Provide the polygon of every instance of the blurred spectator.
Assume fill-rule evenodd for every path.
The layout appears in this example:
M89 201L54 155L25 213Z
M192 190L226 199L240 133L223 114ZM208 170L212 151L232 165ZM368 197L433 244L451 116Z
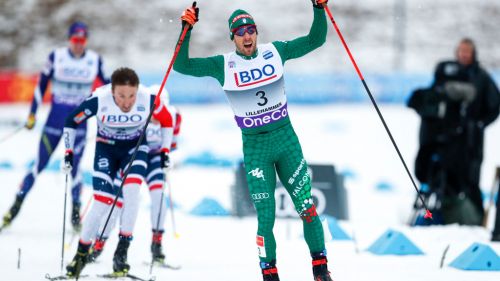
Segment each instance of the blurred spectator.
M87 47L89 34L88 27L85 23L77 21L71 24L68 30L66 46L58 47L50 53L44 67L39 76L38 83L35 89L30 110L25 126L29 130L33 129L36 123L36 114L50 85L51 96L51 107L40 137L38 153L33 166L26 174L21 184L11 207L3 217L2 227L8 227L17 216L27 195L35 184L37 178L47 166L63 135L64 119L75 109L91 94L95 79L104 85L110 81L104 74L103 67L103 61L100 55ZM85 148L86 140L86 123L81 123L77 129L74 168L71 172L72 182L71 193L72 197L71 222L75 231L79 231L81 225L80 210L81 202L80 197L82 185L81 177L79 173L79 164Z
M483 201L479 185L480 179L480 169L483 158L483 141L485 128L497 118L500 108L500 95L499 90L490 76L479 64L475 44L471 39L465 38L460 41L456 50L456 60L440 62L437 66L434 77L434 81L430 88L424 89L416 89L410 98L408 106L416 110L422 119L420 130L420 145L415 165L415 174L420 182L429 186L428 190L425 195L434 195L437 199L435 206L442 216L444 224L455 223L470 225L480 225L484 215Z

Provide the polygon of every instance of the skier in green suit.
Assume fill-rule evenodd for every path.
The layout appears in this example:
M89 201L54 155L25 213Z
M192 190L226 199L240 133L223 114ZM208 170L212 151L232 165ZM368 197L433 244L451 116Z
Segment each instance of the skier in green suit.
M324 7L328 0L312 0L314 15L313 22L308 35L289 41L276 41L266 44L257 44L258 31L253 17L244 10L235 10L228 20L230 39L234 41L236 50L231 53L204 58L189 58L188 52L192 26L198 21L199 9L194 5L186 9L181 17L183 26L190 25L180 49L173 69L183 74L199 77L209 76L215 78L221 85L233 110L236 122L242 132L244 161L249 189L257 214L258 221L257 242L262 272L264 281L275 281L279 279L276 263L276 242L273 233L275 218L275 202L274 193L276 186L276 172L290 195L297 211L303 221L304 236L312 257L312 268L315 281L332 281L328 270L323 228L311 196L311 180L299 141L293 128L289 117L285 92L283 71L285 62L302 56L321 46L326 41L327 27Z

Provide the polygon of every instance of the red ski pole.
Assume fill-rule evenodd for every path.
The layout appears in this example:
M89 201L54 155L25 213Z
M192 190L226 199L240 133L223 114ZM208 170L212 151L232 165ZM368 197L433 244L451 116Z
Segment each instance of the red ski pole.
M169 65L158 92L155 99L155 105L159 104L160 100L160 96L162 92L162 90L166 82L170 72L172 68L180 49L185 37L188 30L189 30L190 26L189 24L185 24L183 27L182 32L179 39L177 44L171 61ZM195 8L196 6L196 2L193 2L192 7Z
M432 219L432 214L429 210L421 195L413 177L410 172L404 159L390 131L380 110L365 80L354 59L338 27L328 6L324 2L323 6L327 13L347 53L361 81L372 103L375 108L382 123L396 151L410 179L415 189L420 200L426 211L424 218L428 219Z

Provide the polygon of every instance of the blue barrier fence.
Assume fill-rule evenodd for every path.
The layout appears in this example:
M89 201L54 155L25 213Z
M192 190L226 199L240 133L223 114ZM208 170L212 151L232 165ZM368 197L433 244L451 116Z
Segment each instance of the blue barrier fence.
M369 99L356 73L347 74L343 73L309 74L286 73L285 78L285 85L289 102L293 103L312 104L335 103L339 102L358 103L369 102ZM405 103L412 91L418 88L429 86L433 80L432 73L423 74L419 73L404 73L374 74L368 73L363 76L378 103ZM219 84L215 79L208 77L199 78L183 75L173 71L167 83L167 88L170 94L172 103L181 104L217 103L225 102L225 97ZM150 73L140 73L143 84L147 85L160 84L164 74ZM496 81L500 83L500 71L496 71L492 74Z

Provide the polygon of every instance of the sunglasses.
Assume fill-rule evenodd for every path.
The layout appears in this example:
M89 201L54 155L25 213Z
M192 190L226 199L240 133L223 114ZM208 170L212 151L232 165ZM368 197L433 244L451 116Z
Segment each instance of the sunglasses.
M257 30L256 25L246 25L237 28L233 30L233 34L238 36L242 36L246 33L248 33L250 35L251 35L257 32Z
M73 36L70 38L70 42L74 44L81 44L83 45L87 42L87 38L85 37Z

